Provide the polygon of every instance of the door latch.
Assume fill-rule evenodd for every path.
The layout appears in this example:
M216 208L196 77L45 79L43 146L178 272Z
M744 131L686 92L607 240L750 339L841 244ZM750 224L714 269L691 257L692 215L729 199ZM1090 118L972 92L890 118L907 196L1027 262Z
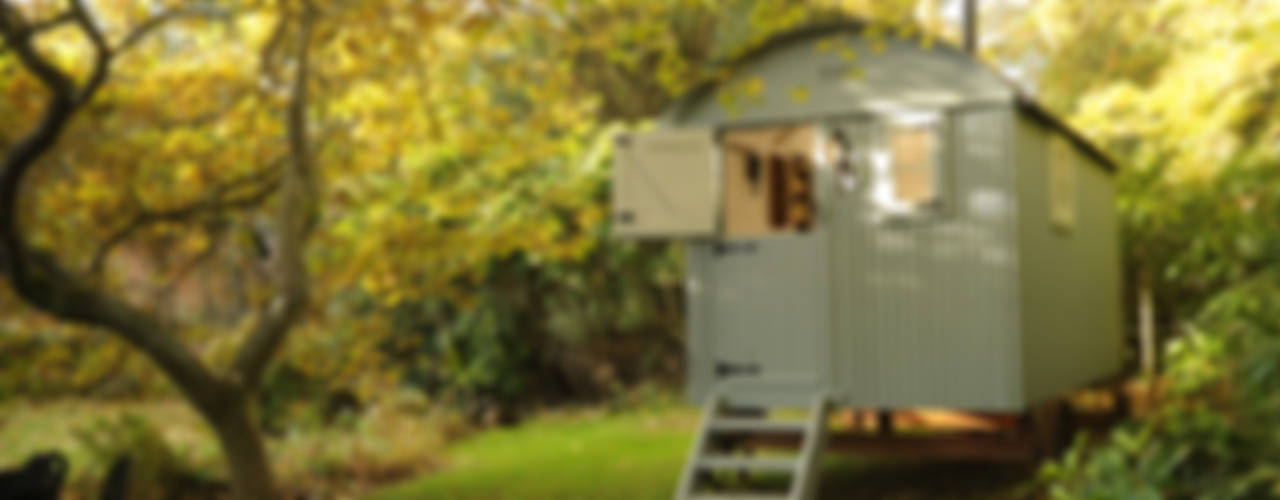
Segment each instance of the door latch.
M736 363L723 361L717 361L715 364L715 372L717 377L721 378L733 376L757 376L761 374L762 370L759 363L745 362Z

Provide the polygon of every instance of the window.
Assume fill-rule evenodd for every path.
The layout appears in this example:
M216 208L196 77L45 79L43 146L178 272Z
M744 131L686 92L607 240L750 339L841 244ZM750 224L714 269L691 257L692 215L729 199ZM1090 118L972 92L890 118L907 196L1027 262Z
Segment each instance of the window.
M883 129L884 138L881 147L872 155L875 183L871 194L873 202L886 214L907 214L938 205L941 197L942 118L940 113L901 113L889 117Z
M1048 195L1051 224L1058 229L1069 230L1075 227L1077 217L1076 210L1076 180L1075 151L1063 136L1055 136L1051 139L1048 163Z

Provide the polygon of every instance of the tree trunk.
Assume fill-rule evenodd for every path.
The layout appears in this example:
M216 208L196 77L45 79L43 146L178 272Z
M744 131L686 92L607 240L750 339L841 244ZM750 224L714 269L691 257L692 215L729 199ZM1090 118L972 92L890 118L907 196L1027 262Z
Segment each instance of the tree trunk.
M135 307L94 279L85 279L60 264L53 252L29 245L18 216L20 188L27 173L55 144L75 113L90 102L106 78L112 57L166 21L187 14L173 9L156 15L125 36L122 45L112 48L81 1L70 1L69 16L94 48L93 68L83 86L35 48L35 31L18 12L0 0L0 36L5 50L45 87L50 95L41 119L31 131L9 146L0 157L0 269L4 279L24 301L62 320L101 327L114 333L154 361L212 427L228 462L233 497L239 500L279 500L261 435L251 419L249 401L259 386L263 372L307 304L307 278L303 249L317 212L307 130L307 56L316 10L309 0L302 1L293 87L286 119L290 157L279 184L283 185L278 215L281 246L276 261L275 290L239 351L229 372L213 371L181 341L177 330L155 314ZM211 207L192 206L189 210L213 212L227 208L216 203ZM113 242L109 240L97 253L102 256ZM178 214L178 220L194 221L188 215ZM282 11L280 27L290 18Z
M253 423L247 402L247 395L239 393L232 403L211 412L203 411L205 418L213 428L224 454L230 475L232 497L241 500L279 500L283 498L275 486L270 463L266 454L262 435Z
M1149 378L1154 376L1158 367L1156 320L1155 305L1152 282L1149 272L1144 270L1140 274L1138 288L1139 351L1142 374Z

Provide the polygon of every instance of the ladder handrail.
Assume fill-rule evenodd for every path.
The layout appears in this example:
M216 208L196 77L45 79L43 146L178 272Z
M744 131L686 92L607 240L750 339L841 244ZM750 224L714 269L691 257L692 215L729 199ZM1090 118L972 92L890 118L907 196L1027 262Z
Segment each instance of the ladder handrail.
M690 500L698 473L698 461L705 451L707 438L711 426L720 410L721 404L721 397L716 393L712 393L704 407L700 425L691 445L689 454L674 497L677 500Z
M829 398L824 394L815 397L810 410L810 417L797 462L797 467L791 482L789 498L793 500L807 500L813 498L821 466L820 457L825 448L828 419Z

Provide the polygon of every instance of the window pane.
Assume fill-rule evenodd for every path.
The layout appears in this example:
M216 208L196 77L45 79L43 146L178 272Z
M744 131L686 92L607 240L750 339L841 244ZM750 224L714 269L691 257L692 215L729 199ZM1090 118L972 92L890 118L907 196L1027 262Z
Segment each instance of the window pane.
M1074 152L1066 140L1059 136L1055 136L1051 142L1048 170L1050 209L1051 223L1055 226L1064 229L1073 228L1076 222L1076 188Z
M936 169L934 164L936 156L935 151L936 128L928 126L896 126L892 128L890 140L894 194L898 202L912 206L917 206L932 201L937 195Z

